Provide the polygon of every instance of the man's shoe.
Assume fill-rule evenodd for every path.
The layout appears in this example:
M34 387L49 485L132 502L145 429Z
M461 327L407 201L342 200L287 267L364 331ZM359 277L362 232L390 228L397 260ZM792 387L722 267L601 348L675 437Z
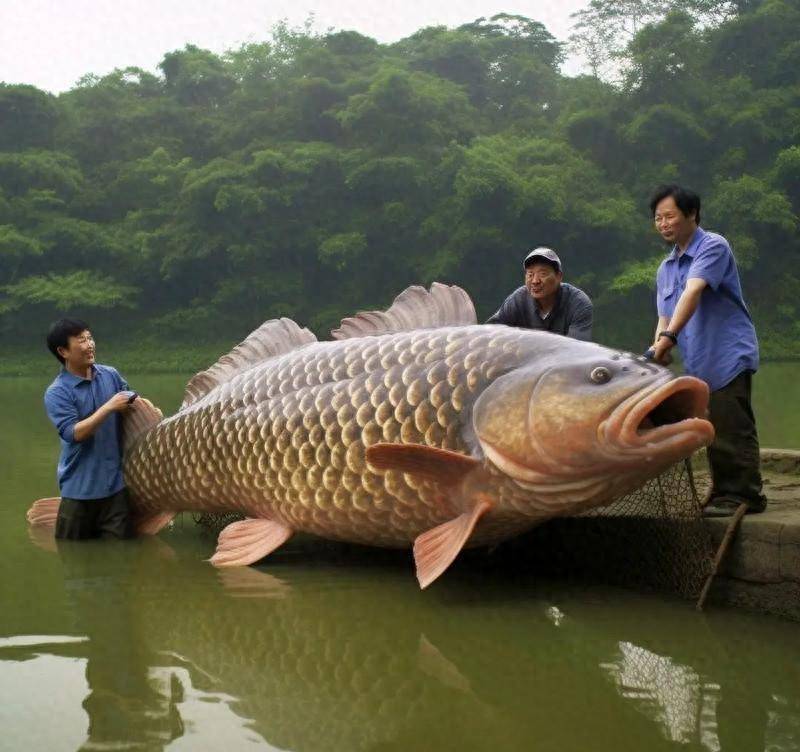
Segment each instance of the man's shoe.
M703 508L702 513L704 517L726 517L733 516L741 504L747 504L747 509L746 514L754 514L763 512L765 507L755 506L744 500L721 496L711 499Z

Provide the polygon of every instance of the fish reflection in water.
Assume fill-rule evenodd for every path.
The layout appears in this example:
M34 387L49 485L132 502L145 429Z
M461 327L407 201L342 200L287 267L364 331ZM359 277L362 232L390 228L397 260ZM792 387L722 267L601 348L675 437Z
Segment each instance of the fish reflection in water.
M222 704L239 719L250 743L291 750L510 749L534 748L538 750L626 749L791 750L800 721L798 669L785 666L770 650L760 656L729 654L724 648L726 620L700 616L680 604L652 602L635 610L615 602L598 604L596 596L568 595L504 589L497 574L457 576L434 599L420 594L404 576L402 556L375 563L381 577L365 571L364 564L302 569L284 559L274 559L269 574L257 569L215 572L191 557L181 560L139 543L65 548L61 551L78 630L89 637L90 645L74 645L75 653L87 655L90 692L83 704L90 718L88 747L116 742L123 748L167 749L172 741L201 731L192 727L192 715L218 713ZM478 596L473 586L477 576L484 584ZM721 712L731 699L734 716ZM207 700L203 711L190 698ZM759 664L773 660L774 672Z

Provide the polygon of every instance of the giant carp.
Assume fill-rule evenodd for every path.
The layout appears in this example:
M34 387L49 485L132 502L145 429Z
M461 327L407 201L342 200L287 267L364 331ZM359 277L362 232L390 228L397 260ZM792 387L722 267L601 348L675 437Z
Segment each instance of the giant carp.
M183 510L245 515L222 530L211 562L219 567L245 565L263 558L299 530L329 539L387 547L413 546L419 584L424 588L444 572L463 547L496 543L554 517L575 515L610 503L713 440L713 428L707 420L708 386L696 378L678 376L635 355L545 332L477 324L473 303L461 288L435 284L429 290L411 286L386 311L363 313L344 320L331 341L321 341L289 319L268 320L230 353L189 382L181 409L166 420L149 402L137 400L125 419L124 471L139 532L155 533ZM35 505L28 520L38 521Z

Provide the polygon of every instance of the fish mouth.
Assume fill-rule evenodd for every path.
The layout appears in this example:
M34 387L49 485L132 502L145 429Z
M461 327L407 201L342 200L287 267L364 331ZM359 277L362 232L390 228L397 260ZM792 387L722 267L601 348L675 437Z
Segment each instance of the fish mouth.
M677 459L711 443L714 438L714 428L707 418L708 410L709 388L702 380L687 375L652 384L636 393L619 405L599 427L599 433L612 445L638 456L644 454L673 456Z

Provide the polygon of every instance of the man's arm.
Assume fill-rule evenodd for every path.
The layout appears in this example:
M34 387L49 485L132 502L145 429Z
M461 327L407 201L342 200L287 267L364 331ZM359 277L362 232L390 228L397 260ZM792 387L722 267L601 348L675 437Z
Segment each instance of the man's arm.
M698 307L702 293L708 283L702 278L691 278L686 281L686 286L677 303L674 312L665 328L658 331L668 330L676 335L684 328ZM663 336L659 338L657 331L656 336L654 359L658 362L663 362L667 353L676 345L669 337ZM659 317L660 324L663 317Z
M48 390L45 396L45 407L49 418L56 428L61 438L68 443L81 442L92 436L103 421L113 412L122 412L128 409L129 405L128 400L130 395L124 392L117 393L92 414L83 420L79 420L77 408L73 400L60 389Z
M93 435L105 419L114 412L124 412L128 410L130 406L129 400L131 395L126 392L119 392L114 395L91 415L75 424L73 430L73 440L77 442L81 442Z
M516 298L516 292L508 296L496 313L491 316L485 323L488 324L500 324L510 326L521 326L520 318Z
M575 312L569 323L567 335L572 338L584 341L591 341L593 318L593 305L588 298L581 304Z
M665 316L659 316L654 334L653 342L652 346L654 350L659 338L659 332L666 330L668 330L669 321L669 317Z
M706 287L716 291L724 279L726 272L734 262L730 247L723 237L707 233L706 240L694 257L688 270L686 286L678 301L666 328L675 334L681 331L689 321L699 305L703 291ZM668 337L662 337L656 344L655 360L658 360L675 345Z

